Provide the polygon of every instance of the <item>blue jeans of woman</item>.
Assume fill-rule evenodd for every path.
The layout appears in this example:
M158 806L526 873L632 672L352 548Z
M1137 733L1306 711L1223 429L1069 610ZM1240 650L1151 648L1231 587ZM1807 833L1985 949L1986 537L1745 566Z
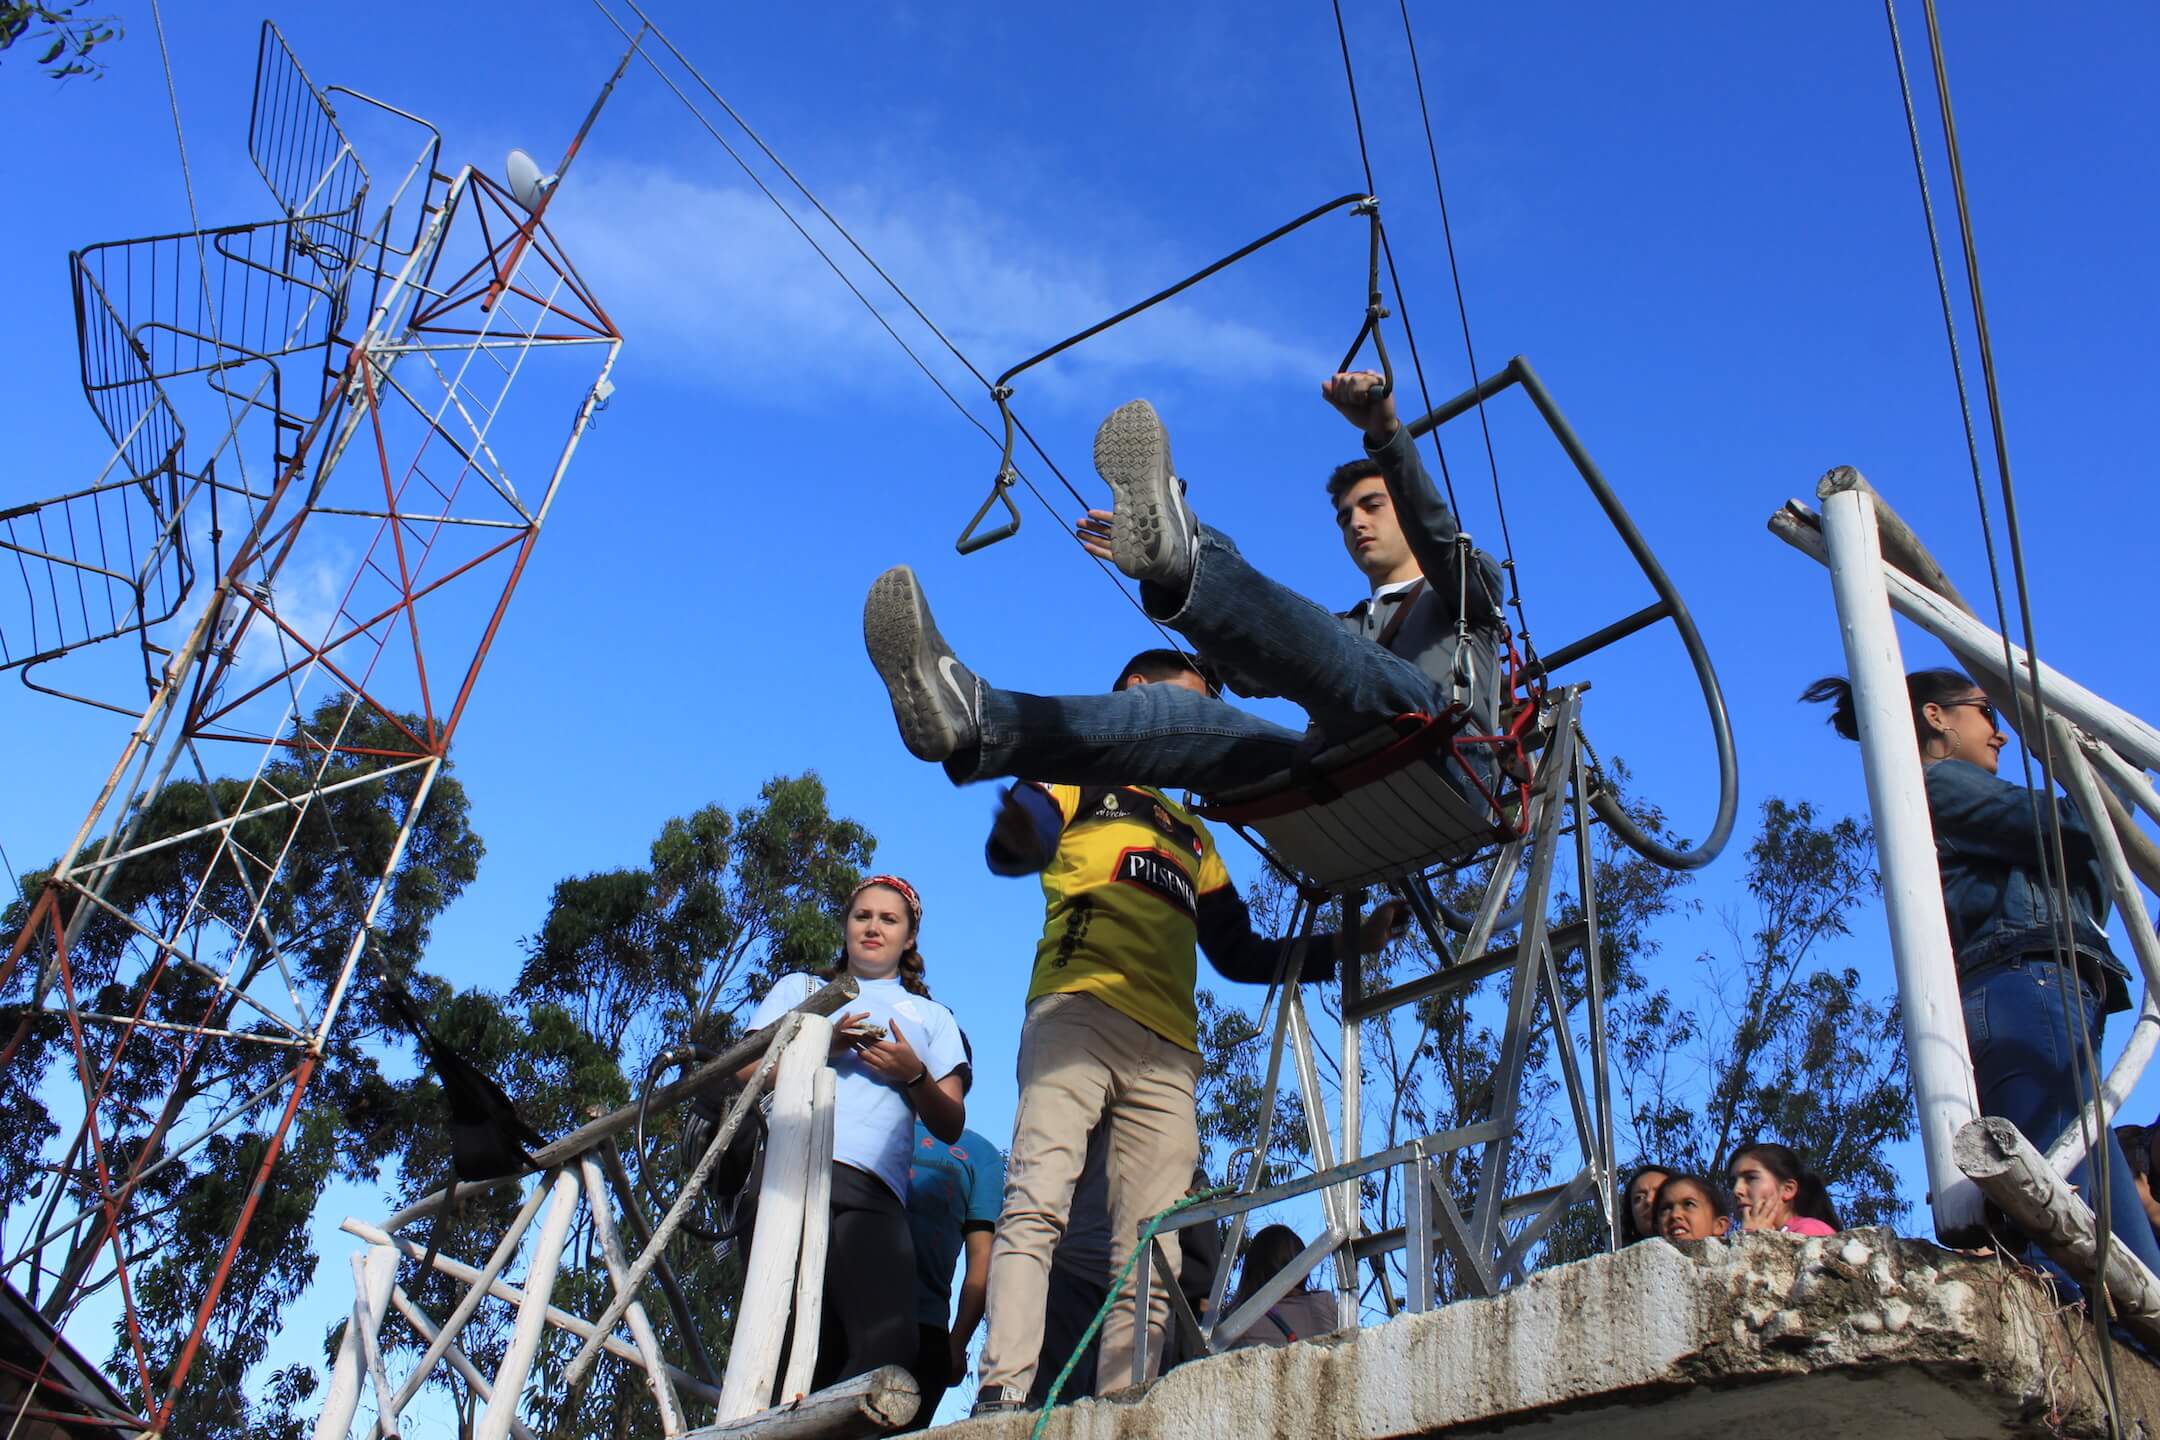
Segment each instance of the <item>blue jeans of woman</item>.
M2092 1094L2081 1055L2083 1026L2098 1055L2104 1022L2099 999L2091 985L2060 968L2051 954L2024 956L1960 978L1966 1029L1983 1113L2011 1120L2035 1147L2044 1152L2075 1119ZM2097 1155L2106 1164L2112 1227L2116 1240L2156 1273L2160 1273L2160 1249L2113 1128L2104 1131ZM2069 1176L2083 1201L2097 1210L2099 1193L2092 1155ZM2055 1274L2061 1272L2033 1252L2033 1260Z

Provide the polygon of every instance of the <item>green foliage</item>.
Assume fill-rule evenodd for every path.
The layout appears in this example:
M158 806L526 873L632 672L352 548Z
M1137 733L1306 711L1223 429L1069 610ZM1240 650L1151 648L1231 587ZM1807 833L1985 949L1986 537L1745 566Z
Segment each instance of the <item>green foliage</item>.
M363 915L371 876L382 874L421 784L417 769L370 779L386 762L367 755L337 755L326 767L311 737L340 731L352 749L391 748L392 723L333 695L301 722L252 790L239 778L172 781L141 808L138 842L181 836L274 795L325 787L297 826L280 810L238 822L223 844L210 832L142 852L117 872L69 947L73 982L84 1009L184 1027L203 1020L249 1033L281 1033L231 996L277 974L317 1006L338 978ZM120 1330L106 1367L134 1402L157 1403L291 1096L295 1051L215 1040L187 1050L168 1032L139 1032L114 1064L95 1159L119 1173L142 1151L163 1162L134 1191L123 1230L154 1394L142 1396L132 1341ZM171 1434L235 1439L276 1431L276 1393L302 1395L298 1378L251 1401L243 1383L276 1334L285 1307L311 1280L317 1261L306 1227L317 1200L333 1178L371 1183L386 1156L397 1095L369 1038L384 1022L364 964L261 1195L171 1422ZM38 1016L1 1086L0 1196L14 1205L57 1183L62 1214L95 1201L91 1148L71 1113L58 1177L45 1171L61 1131L43 1107L45 1087L69 1082L74 1060L63 1029L49 1012ZM474 878L484 848L469 824L466 796L444 763L389 882L368 945L374 964L405 974L417 963L436 915ZM114 1282L94 1266L97 1229L77 1230L46 1307L87 1278L89 1294ZM167 963L152 983L145 942L121 915L185 953L233 969L222 989L212 972ZM32 874L0 923L18 931L46 876ZM162 1153L222 1113L228 1123L190 1153ZM27 968L5 1000L28 999Z
M1752 917L1726 916L1732 954L1699 956L1704 982L1690 1001L1663 990L1638 989L1615 1009L1616 1073L1622 1112L1637 1159L1719 1174L1736 1146L1757 1139L1781 1141L1799 1150L1828 1183L1847 1224L1895 1224L1906 1212L1884 1150L1912 1134L1913 1118L1899 1016L1893 1001L1866 994L1857 969L1818 964L1818 947L1849 934L1854 912L1878 891L1870 830L1848 816L1825 824L1811 804L1772 798L1762 804L1760 829L1748 852L1747 888L1755 904Z
M101 79L105 59L91 53L97 48L121 37L122 32L110 16L82 16L85 0L59 4L23 3L19 0L0 0L0 54L27 38L32 46L41 46L32 61L56 80L85 75Z

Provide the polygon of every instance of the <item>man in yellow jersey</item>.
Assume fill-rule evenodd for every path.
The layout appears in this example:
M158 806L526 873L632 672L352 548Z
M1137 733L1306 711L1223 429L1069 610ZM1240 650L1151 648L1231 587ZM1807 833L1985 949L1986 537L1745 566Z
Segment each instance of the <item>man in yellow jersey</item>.
M1199 1154L1194 1086L1201 1072L1195 999L1197 951L1228 980L1265 984L1275 977L1287 941L1259 937L1203 822L1159 791L1142 786L1019 784L1009 789L986 850L997 874L1041 874L1047 909L1030 985L1018 1061L1019 1098L989 1276L989 1330L983 1352L977 1414L1018 1407L1027 1395L1041 1346L1051 1255L1066 1222L1091 1131L1101 1122L1107 1134L1112 1273L1131 1252L1143 1222L1182 1196ZM1136 1343L1129 1276L1100 1337L1100 1390L1125 1385ZM1153 650L1134 656L1113 689L1160 683L1205 693L1206 682L1176 650ZM1334 936L1316 935L1300 972L1306 982L1334 977ZM1363 951L1379 949L1400 919L1394 902L1378 907L1360 930ZM1148 1324L1149 1374L1159 1362L1168 1298L1153 1286ZM1161 1237L1174 1273L1179 1253L1174 1231Z

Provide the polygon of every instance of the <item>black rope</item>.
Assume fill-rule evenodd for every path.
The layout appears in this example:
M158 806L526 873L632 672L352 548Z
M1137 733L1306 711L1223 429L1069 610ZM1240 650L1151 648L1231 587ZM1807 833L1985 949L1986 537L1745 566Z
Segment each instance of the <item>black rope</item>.
M1398 0L1443 232L1444 246L1460 319L1471 386L1476 394L1477 409L1503 544L1510 592L1507 602L1516 613L1517 628L1526 643L1529 632L1521 599L1516 561L1483 390L1477 385L1482 374L1476 361L1464 289L1462 283L1429 110L1407 0Z
M1937 12L1933 0L1922 0L1982 374L2021 625L2029 662L2033 713L2046 800L2044 825L2032 768L2032 736L2020 751L2026 791L2035 798L2034 826L2044 877L2056 900L2056 922L2050 942L2057 971L2065 983L2074 978L2075 950L2059 795L2056 790L2053 744L2039 670L2038 647L2000 396ZM1997 558L1944 265L1926 182L1926 169L1892 0L1884 0L1942 304L2003 645L2004 667L2014 711L2022 709ZM2095 1180L2097 1334L2111 1436L2123 1433L2108 1317L2114 1311L2105 1272L2112 1241L2113 1194L2106 1148L2111 1139L2103 1122L2087 1130L2087 1161ZM2077 1023L2074 1049L2097 1102L2104 1103L2104 1087L2089 1025ZM2077 1116L2081 1129L2099 1117L2080 1103ZM2093 825L2111 823L2105 814L2086 818Z

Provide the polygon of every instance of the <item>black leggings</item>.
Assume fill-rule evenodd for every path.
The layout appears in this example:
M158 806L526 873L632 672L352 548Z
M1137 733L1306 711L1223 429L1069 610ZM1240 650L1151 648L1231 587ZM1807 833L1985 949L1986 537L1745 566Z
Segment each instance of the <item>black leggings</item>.
M912 1236L903 1202L877 1177L837 1161L832 1168L831 1221L819 1355L814 1382L817 1389L889 1364L909 1368L916 1359L919 1344L915 1305L915 1264Z

